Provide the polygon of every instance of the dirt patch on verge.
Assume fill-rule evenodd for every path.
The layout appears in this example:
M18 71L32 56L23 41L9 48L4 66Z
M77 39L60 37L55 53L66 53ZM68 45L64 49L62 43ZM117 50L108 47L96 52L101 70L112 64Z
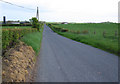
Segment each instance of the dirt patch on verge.
M35 53L31 46L28 46L22 42L18 42L20 43L18 44L13 48L9 49L4 55L2 59L2 81L5 82L30 82L32 79L31 80L33 69L35 65L36 58Z

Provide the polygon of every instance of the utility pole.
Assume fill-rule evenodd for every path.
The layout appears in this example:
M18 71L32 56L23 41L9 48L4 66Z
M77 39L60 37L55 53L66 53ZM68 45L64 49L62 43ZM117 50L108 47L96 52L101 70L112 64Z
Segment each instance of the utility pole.
M37 6L37 12L36 17L39 22L39 8Z

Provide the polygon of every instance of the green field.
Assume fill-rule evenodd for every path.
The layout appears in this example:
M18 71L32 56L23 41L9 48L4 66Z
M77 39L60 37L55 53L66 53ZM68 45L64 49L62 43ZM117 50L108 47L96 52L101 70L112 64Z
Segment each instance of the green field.
M78 23L76 24L53 24L52 26L60 28L68 30L67 32L63 32L55 30L54 31L64 36L77 41L80 42L91 45L93 46L104 50L115 54L118 54L118 24L112 23Z
M3 29L12 28L32 28L32 26L2 26Z

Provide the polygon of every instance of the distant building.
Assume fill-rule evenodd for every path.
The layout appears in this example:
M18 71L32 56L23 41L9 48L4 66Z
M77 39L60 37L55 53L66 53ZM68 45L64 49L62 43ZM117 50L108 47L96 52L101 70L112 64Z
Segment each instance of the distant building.
M11 24L20 24L20 22L11 22Z
M63 22L60 24L68 24L68 22Z
M31 24L29 21L22 21L24 22L20 22L20 24L28 25Z
M20 24L20 22L16 21L7 21L7 24Z

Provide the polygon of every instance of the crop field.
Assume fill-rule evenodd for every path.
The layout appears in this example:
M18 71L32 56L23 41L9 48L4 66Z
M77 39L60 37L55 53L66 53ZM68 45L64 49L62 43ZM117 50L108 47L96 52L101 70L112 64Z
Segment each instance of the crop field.
M91 45L93 46L104 50L115 54L118 54L118 24L116 23L78 23L74 24L53 24L49 25L53 30L59 34L63 35L64 36L77 41L80 42ZM61 31L59 30L60 31L57 30L61 28L62 29Z

